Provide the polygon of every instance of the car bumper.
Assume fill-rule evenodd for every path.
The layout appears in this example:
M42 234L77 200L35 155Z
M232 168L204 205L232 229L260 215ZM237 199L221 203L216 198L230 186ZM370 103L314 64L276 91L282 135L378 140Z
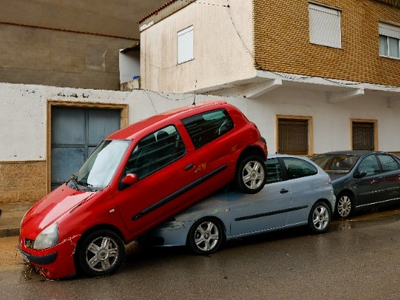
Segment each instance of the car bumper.
M79 236L70 238L64 240L60 243L50 248L42 250L35 250L27 247L25 243L25 238L20 237L19 244L19 249L25 261L36 268L39 274L50 279L58 279L73 276L76 274L74 259L74 255L77 243Z

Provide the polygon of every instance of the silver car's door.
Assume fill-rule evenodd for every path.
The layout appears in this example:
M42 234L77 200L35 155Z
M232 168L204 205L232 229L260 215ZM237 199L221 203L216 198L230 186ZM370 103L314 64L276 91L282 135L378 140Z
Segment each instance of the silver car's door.
M278 158L273 158L267 160L267 183L261 192L254 194L249 194L237 193L230 199L231 217L231 236L239 236L245 234L249 234L285 226L287 218L291 205L291 194L290 183L284 180L284 176Z
M318 169L309 162L298 158L288 157L282 159L283 162L287 171L292 194L292 204L288 219L287 225L305 224L308 220L309 213L313 204L318 200L321 195L321 191L325 185L327 179L322 176L318 175Z

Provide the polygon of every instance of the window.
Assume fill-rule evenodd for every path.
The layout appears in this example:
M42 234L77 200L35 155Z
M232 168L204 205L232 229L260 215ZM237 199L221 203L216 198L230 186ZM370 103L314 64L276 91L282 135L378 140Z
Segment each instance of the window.
M266 184L268 184L276 182L283 181L283 177L279 162L277 158L272 158L274 159L268 159L266 163L267 176L266 177Z
M391 25L380 23L379 26L379 54L382 56L394 58L400 58L400 52L399 48L400 38L400 27L398 27Z
M209 143L232 129L233 127L233 122L226 110L222 109L220 110L216 110L197 115L187 118L182 121L189 134L196 149L198 149Z
M160 169L181 157L185 154L186 150L182 140L175 127L170 125L143 138L135 147L125 168L125 174L133 173L137 175L139 179L140 179Z
M363 160L359 165L358 167L358 171L361 172L365 172L367 176L375 175L380 173L380 168L377 160L375 156L376 155L370 155L363 159Z
M311 118L294 119L290 118L282 118L278 117L278 152L281 153L297 155L307 155L312 152L309 148L309 131L311 127L309 123L311 123Z
M308 176L313 175L318 173L317 169L311 164L303 160L294 158L284 158L283 160L287 171L288 177L288 179L293 179Z
M180 64L191 60L194 58L193 51L193 26L190 27L185 29L179 32L178 33L178 64Z
M375 122L359 121L353 121L352 124L352 149L355 150L374 150L375 148Z
M310 42L316 44L337 48L341 48L341 12L338 10L309 3L309 20Z
M383 171L385 172L398 170L399 169L399 165L394 158L388 155L378 155L378 158L381 164Z

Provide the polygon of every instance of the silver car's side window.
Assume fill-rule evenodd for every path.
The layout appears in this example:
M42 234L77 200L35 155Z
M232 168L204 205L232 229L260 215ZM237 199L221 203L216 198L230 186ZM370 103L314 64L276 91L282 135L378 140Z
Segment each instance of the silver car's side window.
M273 158L275 159L268 159L266 163L267 176L266 177L266 183L268 184L276 182L283 181L283 176L281 168L279 162L277 158Z
M294 179L312 175L317 174L317 169L311 164L303 160L294 158L283 158L284 164L286 168L288 179Z

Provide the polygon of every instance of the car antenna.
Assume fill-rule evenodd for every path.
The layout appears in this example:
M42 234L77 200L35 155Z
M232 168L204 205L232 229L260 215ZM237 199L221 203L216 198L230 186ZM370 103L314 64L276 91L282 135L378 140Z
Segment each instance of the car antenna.
M194 92L194 97L192 105L196 105L196 94L197 82L197 78L196 80Z

